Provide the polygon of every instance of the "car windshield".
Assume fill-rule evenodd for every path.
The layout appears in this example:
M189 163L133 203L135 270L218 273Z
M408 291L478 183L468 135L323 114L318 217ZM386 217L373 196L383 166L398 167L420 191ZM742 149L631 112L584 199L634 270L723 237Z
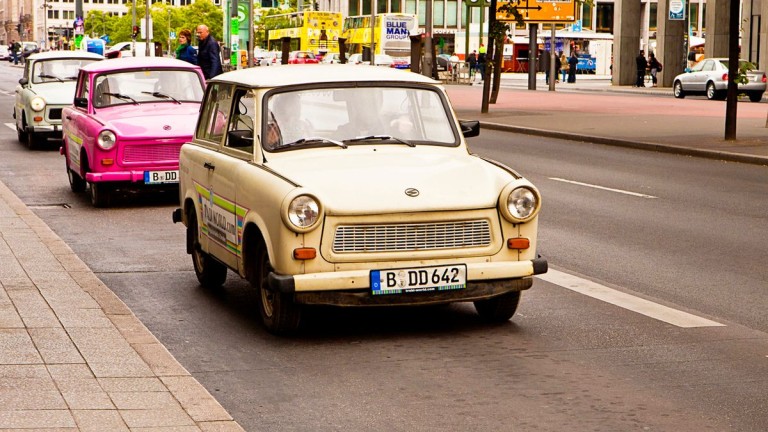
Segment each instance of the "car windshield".
M265 113L262 145L268 151L309 146L328 146L372 144L417 145L430 145L453 146L459 143L453 125L452 117L438 91L427 88L405 87L337 87L275 93L268 98Z
M98 60L94 59L62 58L61 59L39 60L34 63L32 70L32 82L37 84L40 83L54 82L73 81L77 79L79 69L83 66Z
M201 102L204 91L203 84L198 74L194 71L165 69L159 70L124 71L102 74L97 77L94 84L93 103L95 107L100 108L114 105L153 102L167 102L171 103L192 102Z

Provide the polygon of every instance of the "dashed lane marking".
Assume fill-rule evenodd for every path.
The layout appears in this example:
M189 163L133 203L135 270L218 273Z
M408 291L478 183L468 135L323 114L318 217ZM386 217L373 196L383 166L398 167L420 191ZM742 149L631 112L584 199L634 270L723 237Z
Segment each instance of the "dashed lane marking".
M549 269L547 273L536 277L562 287L649 317L661 321L683 328L705 327L726 326L720 323L662 305L612 289L594 282L575 276L555 270Z
M10 127L10 129L15 131L16 127L14 123L4 123L9 129Z
M552 180L572 184L582 186L603 190L614 192L637 197L649 199L653 199L658 197L634 192L618 189L610 188L602 186L586 183L570 180L559 178L548 178Z

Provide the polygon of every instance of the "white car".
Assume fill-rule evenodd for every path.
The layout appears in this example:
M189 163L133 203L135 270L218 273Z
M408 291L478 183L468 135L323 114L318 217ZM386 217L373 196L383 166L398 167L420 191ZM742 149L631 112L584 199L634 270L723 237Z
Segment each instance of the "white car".
M0 60L7 60L11 58L9 49L7 45L0 45Z
M721 100L726 97L728 82L728 58L705 58L692 67L690 71L677 75L673 81L673 93L676 98L683 98L689 94L704 94L709 100ZM747 83L738 85L738 92L747 94L751 102L760 102L766 89L766 74L760 70L751 70L746 73ZM740 60L740 66L745 64L747 60Z
M391 56L384 54L375 54L374 57L374 62L375 66L393 67L394 60ZM370 61L364 61L362 55L358 53L357 54L353 54L348 57L347 64L360 65L370 65Z
M19 141L27 145L30 149L44 146L49 139L60 140L62 136L62 109L72 104L74 99L76 82L80 68L89 63L103 59L102 55L81 51L48 51L30 55L27 59L22 77L16 88L13 115Z
M209 80L193 140L180 149L180 208L174 211L173 220L187 226L186 247L201 285L218 289L225 281L228 269L247 279L255 290L263 323L270 332L281 334L297 330L304 305L371 306L421 305L472 301L480 317L491 322L505 322L515 314L522 291L532 286L533 276L547 271L547 261L537 255L537 228L541 199L538 189L510 167L470 153L464 138L479 135L479 121L458 121L441 83L418 74L372 66L298 65L287 68L253 68L226 73Z

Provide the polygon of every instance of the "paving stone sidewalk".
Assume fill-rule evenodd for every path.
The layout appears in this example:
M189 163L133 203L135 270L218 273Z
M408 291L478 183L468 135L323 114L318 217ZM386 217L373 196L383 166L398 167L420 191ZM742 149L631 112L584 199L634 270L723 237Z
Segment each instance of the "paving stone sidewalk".
M201 384L185 370L115 294L101 282L65 243L14 194L0 182L0 431L28 430L47 431L244 431Z

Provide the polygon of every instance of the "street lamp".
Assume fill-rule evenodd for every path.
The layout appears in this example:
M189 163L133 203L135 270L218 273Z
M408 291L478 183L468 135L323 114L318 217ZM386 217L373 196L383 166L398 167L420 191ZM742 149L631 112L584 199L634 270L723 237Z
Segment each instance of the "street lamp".
M48 10L54 7L50 4L49 4L47 0L44 0L40 8L43 9L44 17L44 23L45 45L45 50L50 50L50 37L48 32L48 28L47 21Z

